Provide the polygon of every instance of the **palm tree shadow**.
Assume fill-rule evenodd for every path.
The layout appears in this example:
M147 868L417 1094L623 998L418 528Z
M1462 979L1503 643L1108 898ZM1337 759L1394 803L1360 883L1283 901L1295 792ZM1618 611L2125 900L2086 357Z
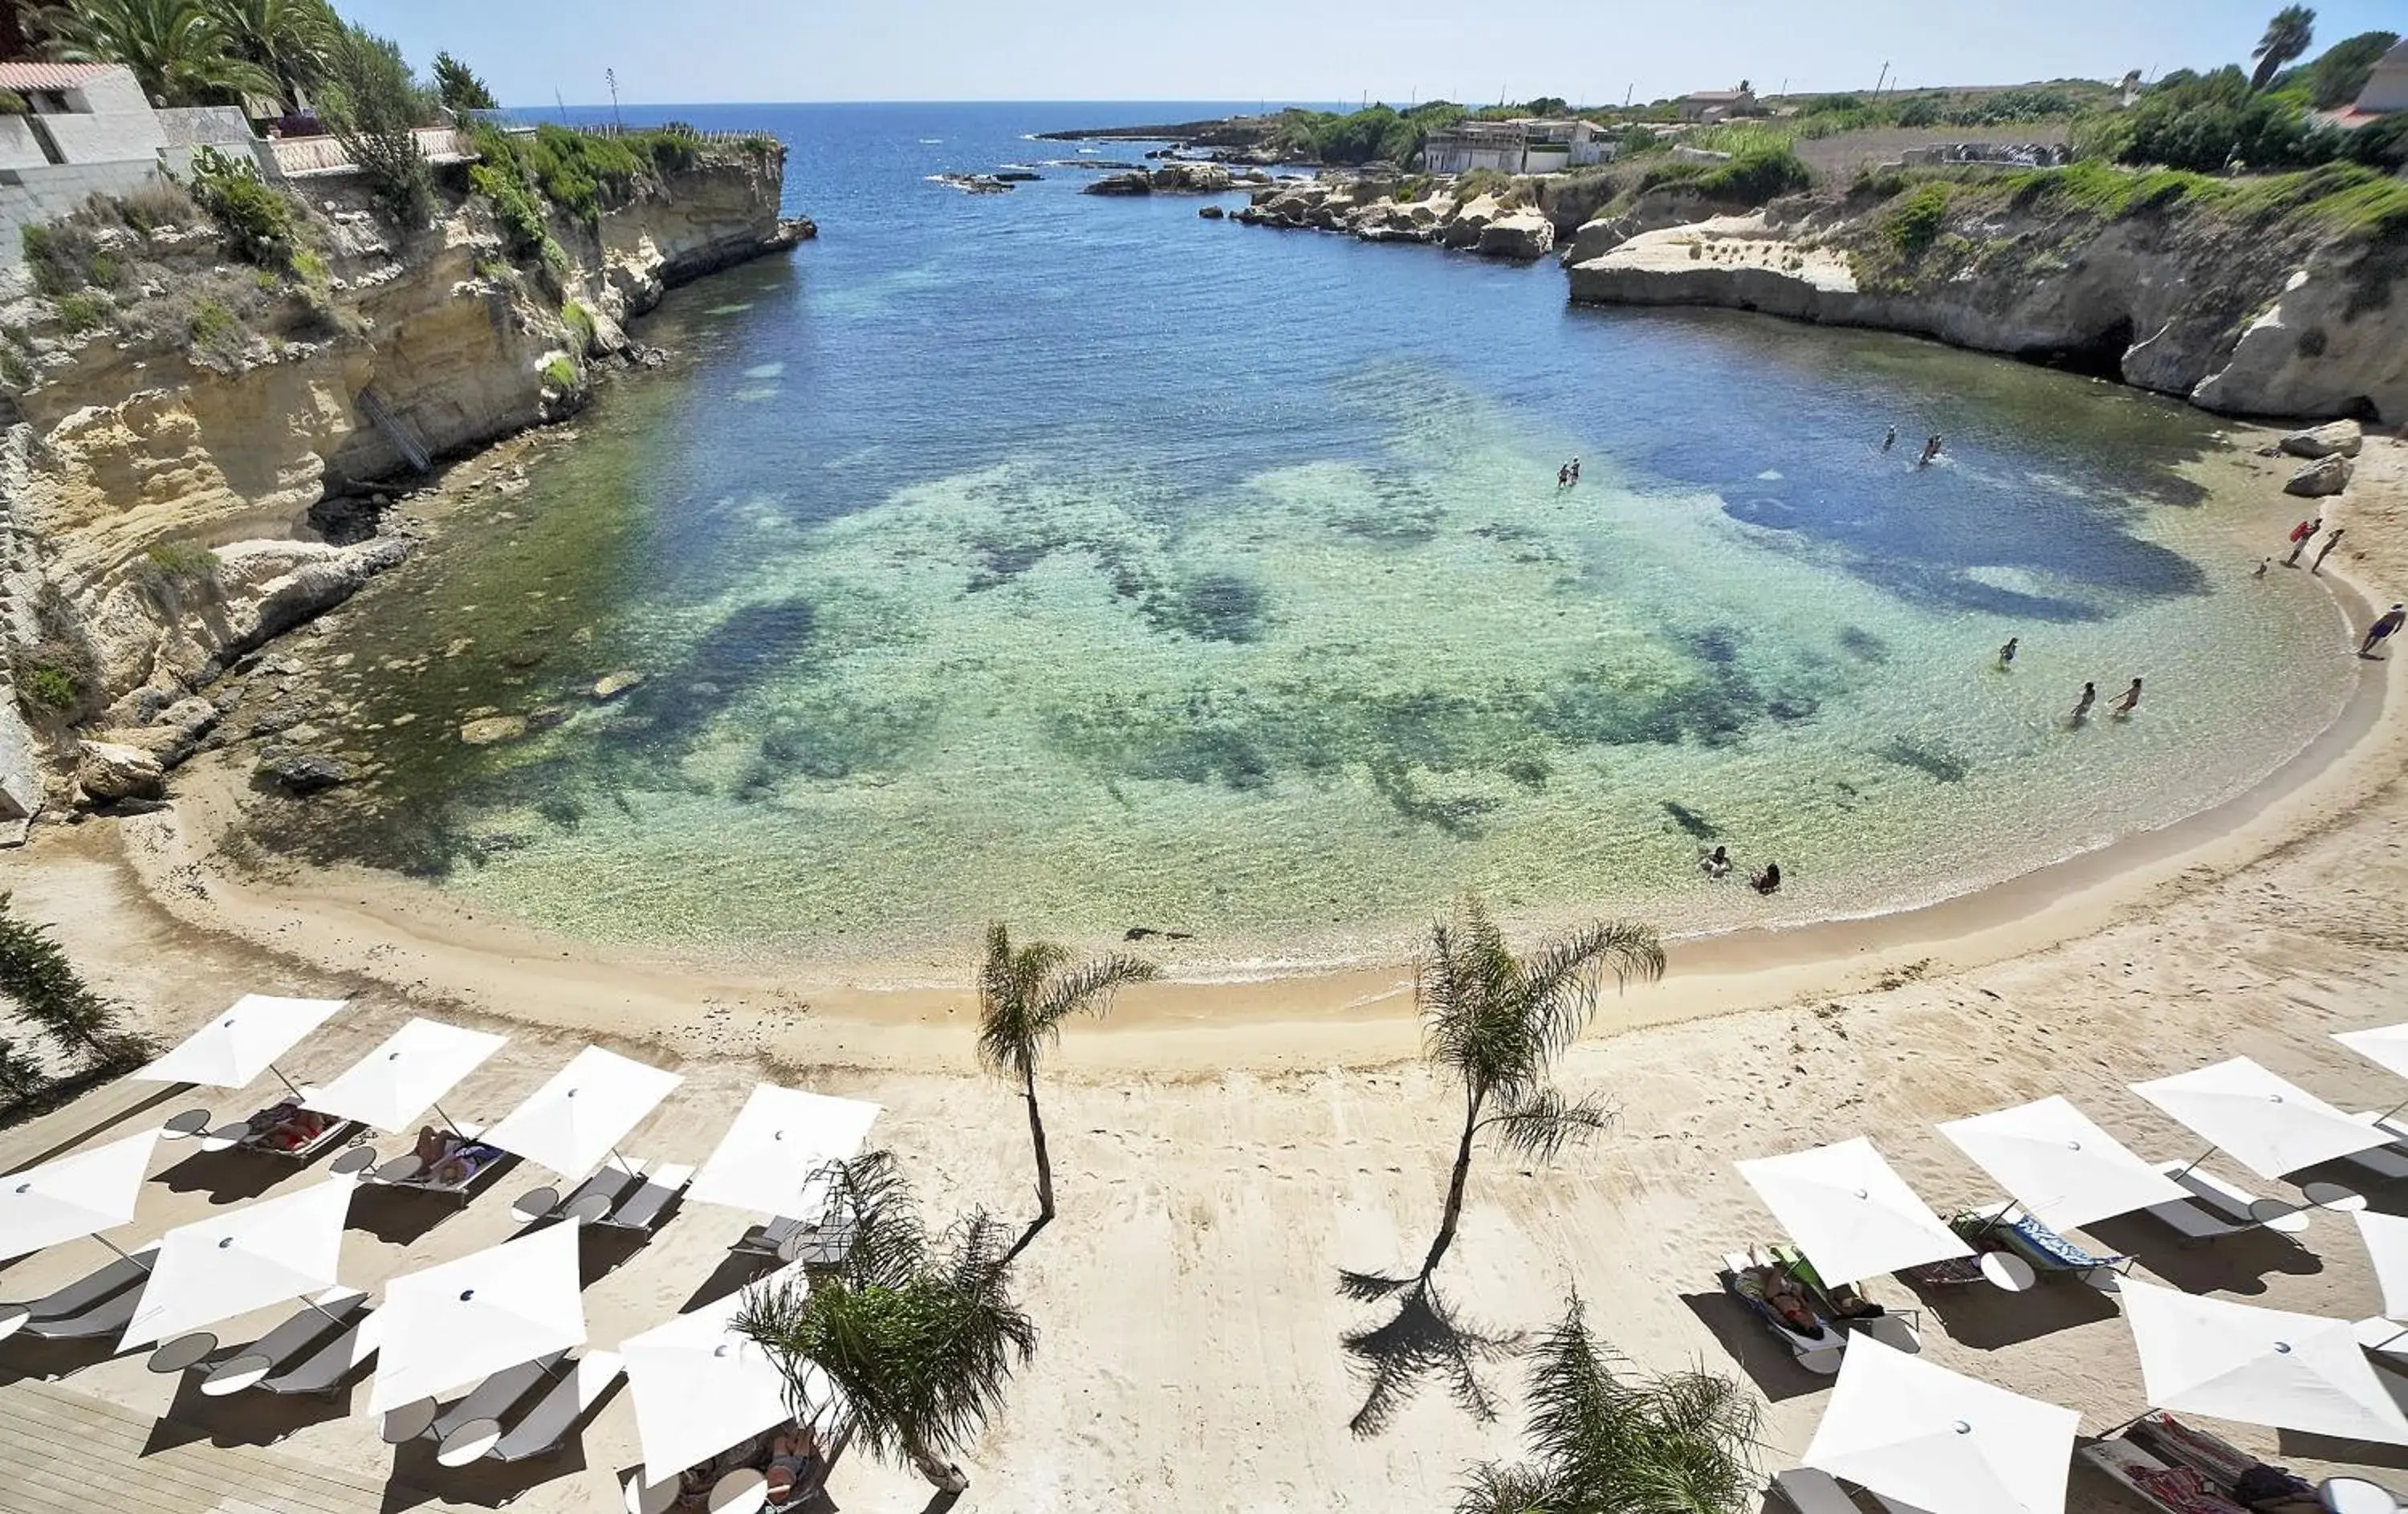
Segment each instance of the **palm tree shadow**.
M1384 1322L1344 1334L1340 1343L1367 1382L1366 1399L1348 1423L1352 1434L1366 1438L1380 1434L1430 1377L1443 1377L1456 1404L1482 1421L1496 1419L1496 1399L1479 1376L1479 1367L1511 1354L1522 1345L1523 1334L1484 1331L1462 1319L1443 1299L1427 1275L1412 1279L1341 1271L1338 1291L1342 1297L1366 1302L1398 1296L1397 1313Z

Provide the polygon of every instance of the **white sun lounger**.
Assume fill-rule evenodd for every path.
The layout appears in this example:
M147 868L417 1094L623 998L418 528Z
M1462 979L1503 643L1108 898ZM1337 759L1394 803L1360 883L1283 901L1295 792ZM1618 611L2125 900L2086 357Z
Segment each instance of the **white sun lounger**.
M1814 1468L1799 1467L1775 1474L1772 1480L1774 1490L1799 1514L1863 1514L1838 1481L1827 1474Z
M383 1166L360 1175L362 1184L442 1195L464 1206L514 1161L510 1154L494 1147L494 1153L472 1170L462 1183L446 1184L436 1181L431 1173L419 1173L415 1152L395 1158ZM478 1142L484 1127L472 1124L452 1130L449 1133L464 1144Z
M114 1281L126 1262L122 1260L42 1300L11 1335L51 1340L86 1340L117 1334L132 1320L144 1291L139 1285L106 1286L96 1280L106 1277ZM136 1262L156 1256L155 1241L135 1255Z
M267 1378L255 1385L271 1393L333 1395L379 1348L384 1318L379 1313L370 1311L355 1319L351 1325L287 1371Z
M313 1296L306 1306L251 1344L214 1353L194 1368L203 1371L202 1391L219 1397L225 1390L211 1393L212 1381L233 1377L236 1363L245 1373L263 1361L266 1376L282 1371L333 1332L348 1329L368 1300L361 1290L338 1286Z
M556 1452L572 1431L589 1415L624 1371L624 1359L612 1351L589 1351L534 1401L485 1455L487 1459L509 1463Z
M262 1144L264 1132L253 1132L247 1119L208 1133L205 1140L205 1150L213 1143L225 1143L217 1148L230 1147L305 1164L332 1147L343 1144L364 1128L355 1120L337 1118L306 1145L289 1149ZM263 1114L292 1101L280 1101L255 1113Z
M2289 1236L2307 1230L2310 1217L2296 1210L2261 1222L2252 1215L2252 1205L2259 1202L2257 1197L2197 1165L2179 1161L2157 1163L2157 1171L2186 1190L2192 1198L2149 1207L2143 1212L2195 1240L2211 1240L2259 1228Z
M1729 1253L1722 1258L1724 1272L1722 1281L1725 1291L1743 1305L1774 1337L1782 1342L1802 1368L1821 1376L1834 1376L1840 1369L1845 1347L1845 1335L1835 1324L1816 1312L1822 1336L1813 1340L1800 1335L1774 1316L1765 1305L1739 1291L1738 1280L1755 1266L1743 1253Z
M501 1419L536 1389L566 1356L566 1351L558 1351L492 1374L453 1405L437 1415L421 1434L421 1438L441 1441L458 1428L477 1420Z
M693 1166L662 1162L653 1166L641 1182L596 1223L606 1228L648 1234L659 1227L673 1203L682 1195L694 1174Z

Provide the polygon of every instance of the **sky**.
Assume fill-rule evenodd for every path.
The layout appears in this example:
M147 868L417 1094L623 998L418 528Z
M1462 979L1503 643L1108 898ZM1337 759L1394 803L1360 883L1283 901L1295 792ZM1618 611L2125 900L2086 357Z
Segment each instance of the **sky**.
M396 40L422 71L439 48L468 60L507 105L604 103L611 69L625 104L912 100L1455 100L1473 104L1561 94L1584 105L1644 100L1749 81L1760 92L1870 89L1888 68L1906 86L2016 82L2062 77L2111 78L2244 61L2276 0L1566 0L1556 5L1437 0L1222 0L1187 10L1056 0L336 0L344 15ZM2326 0L2318 7L2318 45L2375 28L2408 32L2408 0Z

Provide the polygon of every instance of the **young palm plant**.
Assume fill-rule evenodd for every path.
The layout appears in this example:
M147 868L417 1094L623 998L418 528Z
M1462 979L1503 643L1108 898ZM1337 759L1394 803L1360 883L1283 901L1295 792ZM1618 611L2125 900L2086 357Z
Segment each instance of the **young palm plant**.
M230 36L202 0L75 0L36 12L35 20L50 56L61 62L119 64L132 71L147 97L170 107L225 102L248 93L273 93L272 78L235 52Z
M1068 950L1053 943L1037 942L1014 948L1005 924L991 924L979 973L981 1025L978 1042L979 1060L993 1073L1017 1083L1025 1104L1037 1174L1038 1213L1010 1250L1015 1258L1055 1216L1055 1200L1048 1145L1039 1105L1035 1072L1040 1060L1059 1040L1063 1022L1074 1014L1103 1015L1119 987L1157 977L1155 964L1116 953L1072 968Z
M1418 1272L1411 1276L1342 1271L1340 1291L1366 1303L1401 1295L1394 1319L1344 1336L1345 1347L1368 1364L1372 1385L1351 1427L1359 1435L1376 1434L1423 1375L1442 1370L1464 1406L1482 1418L1493 1418L1495 1406L1474 1369L1510 1346L1511 1338L1488 1336L1457 1319L1434 1288L1434 1276L1456 1237L1473 1158L1484 1134L1532 1158L1551 1159L1565 1143L1605 1128L1611 1116L1598 1096L1569 1102L1550 1082L1554 1063L1590 1022L1602 977L1611 971L1618 985L1661 977L1666 961L1657 932L1641 923L1600 921L1517 958L1477 897L1465 900L1453 920L1437 922L1416 974L1415 998L1424 1023L1426 1060L1460 1087L1464 1116L1440 1225Z
M2306 53L2313 42L2315 15L2314 8L2294 5L2286 7L2271 19L2251 56L2258 61L2249 83L2253 92L2264 90L2284 67Z
M1456 1506L1458 1514L1735 1514L1756 1507L1760 1487L1754 1457L1760 1427L1760 1405L1732 1379L1697 1370L1663 1376L1640 1376L1591 1336L1577 1295L1569 1300L1564 1318L1543 1335L1534 1349L1529 1398L1529 1458L1518 1464L1485 1463L1473 1467Z
M133 1055L139 1047L118 1030L116 1007L86 985L46 926L20 919L9 913L10 895L0 891L0 997L14 1002L22 1014L67 1051L83 1050L103 1063Z
M804 1381L814 1364L841 1390L862 1442L883 1460L906 1459L939 1490L957 1494L968 1488L968 1477L949 1459L976 1439L986 1420L1000 1409L1010 1376L1035 1349L1036 1327L1012 1299L1005 1227L981 1209L962 1218L939 1234L928 1231L890 1153L876 1150L832 1169L831 1212L850 1221L854 1237L845 1262L830 1275L760 1291L739 1310L734 1328L763 1347L784 1377L800 1413Z

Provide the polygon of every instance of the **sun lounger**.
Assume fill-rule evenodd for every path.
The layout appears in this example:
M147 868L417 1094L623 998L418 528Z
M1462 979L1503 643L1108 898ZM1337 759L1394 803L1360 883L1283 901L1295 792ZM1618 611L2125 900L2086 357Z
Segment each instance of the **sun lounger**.
M331 1334L346 1329L366 1305L367 1294L356 1289L334 1288L313 1296L309 1304L263 1336L246 1346L214 1353L194 1368L203 1371L203 1387L206 1391L211 1379L235 1368L247 1373L256 1367L271 1375L285 1368Z
M375 1352L380 1338L383 1317L372 1311L357 1317L351 1325L287 1371L262 1380L257 1386L272 1393L333 1395Z
M1994 1244L2023 1258L2041 1276L2072 1276L2104 1291L2114 1291L2116 1276L2130 1270L2134 1259L2124 1255L2093 1253L2010 1202L1956 1216L1951 1226L1978 1247Z
M2252 1213L2252 1206L2259 1203L2257 1197L2194 1164L2175 1161L2159 1163L2157 1170L2188 1190L2192 1198L2153 1206L2143 1212L2185 1234L2189 1239L2209 1240L2260 1228L2286 1235L2297 1234L2308 1228L2308 1216L2296 1210L2261 1220Z
M1861 1510L1836 1479L1817 1469L1799 1467L1775 1474L1772 1479L1774 1491L1799 1514L1862 1514Z
M662 1223L673 1204L681 1198L694 1173L692 1166L666 1163L655 1165L638 1186L618 1202L612 1211L595 1222L601 1226L650 1235Z
M1806 1288L1822 1314L1838 1323L1840 1328L1867 1334L1904 1352L1918 1353L1922 1347L1912 1311L1896 1311L1873 1302L1857 1288L1835 1290L1824 1284L1811 1262L1796 1247L1777 1243L1767 1248L1773 1261L1784 1267ZM1842 1296L1854 1296L1866 1309L1853 1314L1842 1307Z
M551 1377L551 1373L567 1355L563 1350L491 1374L452 1406L437 1415L422 1434L422 1437L439 1442L460 1427L480 1420L500 1420Z
M634 1190L643 1173L645 1162L639 1159L622 1159L614 1154L565 1197L556 1196L556 1190L538 1190L555 1193L553 1201L548 1208L528 1209L524 1198L513 1206L513 1214L523 1223L531 1224L578 1210L596 1199L616 1208Z
M848 1418L834 1435L823 1440L818 1476L796 1483L783 1502L764 1503L764 1514L797 1514L819 1500L853 1435L855 1423Z
M1806 1335L1792 1328L1760 1295L1760 1289L1752 1291L1748 1285L1754 1265L1744 1254L1729 1253L1723 1258L1724 1270L1720 1279L1724 1290L1748 1308L1807 1370L1828 1376L1838 1372L1845 1344L1845 1336L1826 1319L1817 1317L1814 1333Z
M472 1159L467 1175L456 1183L438 1182L433 1172L420 1167L414 1154L403 1157L361 1175L364 1184L444 1195L463 1206L516 1161L509 1153L477 1141L482 1128L474 1126L450 1132L459 1143L445 1160L457 1155Z
M2378 1315L2358 1320L2353 1327L2359 1343L2377 1363L2408 1374L2408 1326Z
M2132 1443L2120 1438L2102 1441L2080 1449L2080 1456L2152 1507L2165 1514L2245 1514L2241 1506L2218 1492L2194 1468L2171 1466Z
M117 1334L132 1320L143 1291L137 1287L128 1287L104 1298L71 1315L29 1318L15 1334L51 1340L83 1340Z
M143 1260L155 1254L155 1248L144 1250L133 1258L122 1258L50 1294L24 1305L30 1321L55 1319L75 1315L148 1279L148 1268Z
M2380 1112L2358 1112L2351 1117L2394 1137L2391 1144L2349 1154L2339 1160L2352 1163L2386 1181L2408 1180L2408 1142L2402 1139L2408 1133Z
M752 1227L730 1248L734 1251L773 1259L778 1257L780 1246L807 1227L805 1221L777 1216L766 1224Z
M588 1352L541 1393L506 1431L485 1457L508 1464L554 1452L593 1410L624 1372L624 1361L616 1352Z
M211 1134L221 1139L230 1136L236 1148L305 1163L345 1141L363 1129L357 1121L333 1118L317 1135L295 1147L271 1144L272 1117L284 1110L305 1108L287 1100L263 1109L245 1121Z

